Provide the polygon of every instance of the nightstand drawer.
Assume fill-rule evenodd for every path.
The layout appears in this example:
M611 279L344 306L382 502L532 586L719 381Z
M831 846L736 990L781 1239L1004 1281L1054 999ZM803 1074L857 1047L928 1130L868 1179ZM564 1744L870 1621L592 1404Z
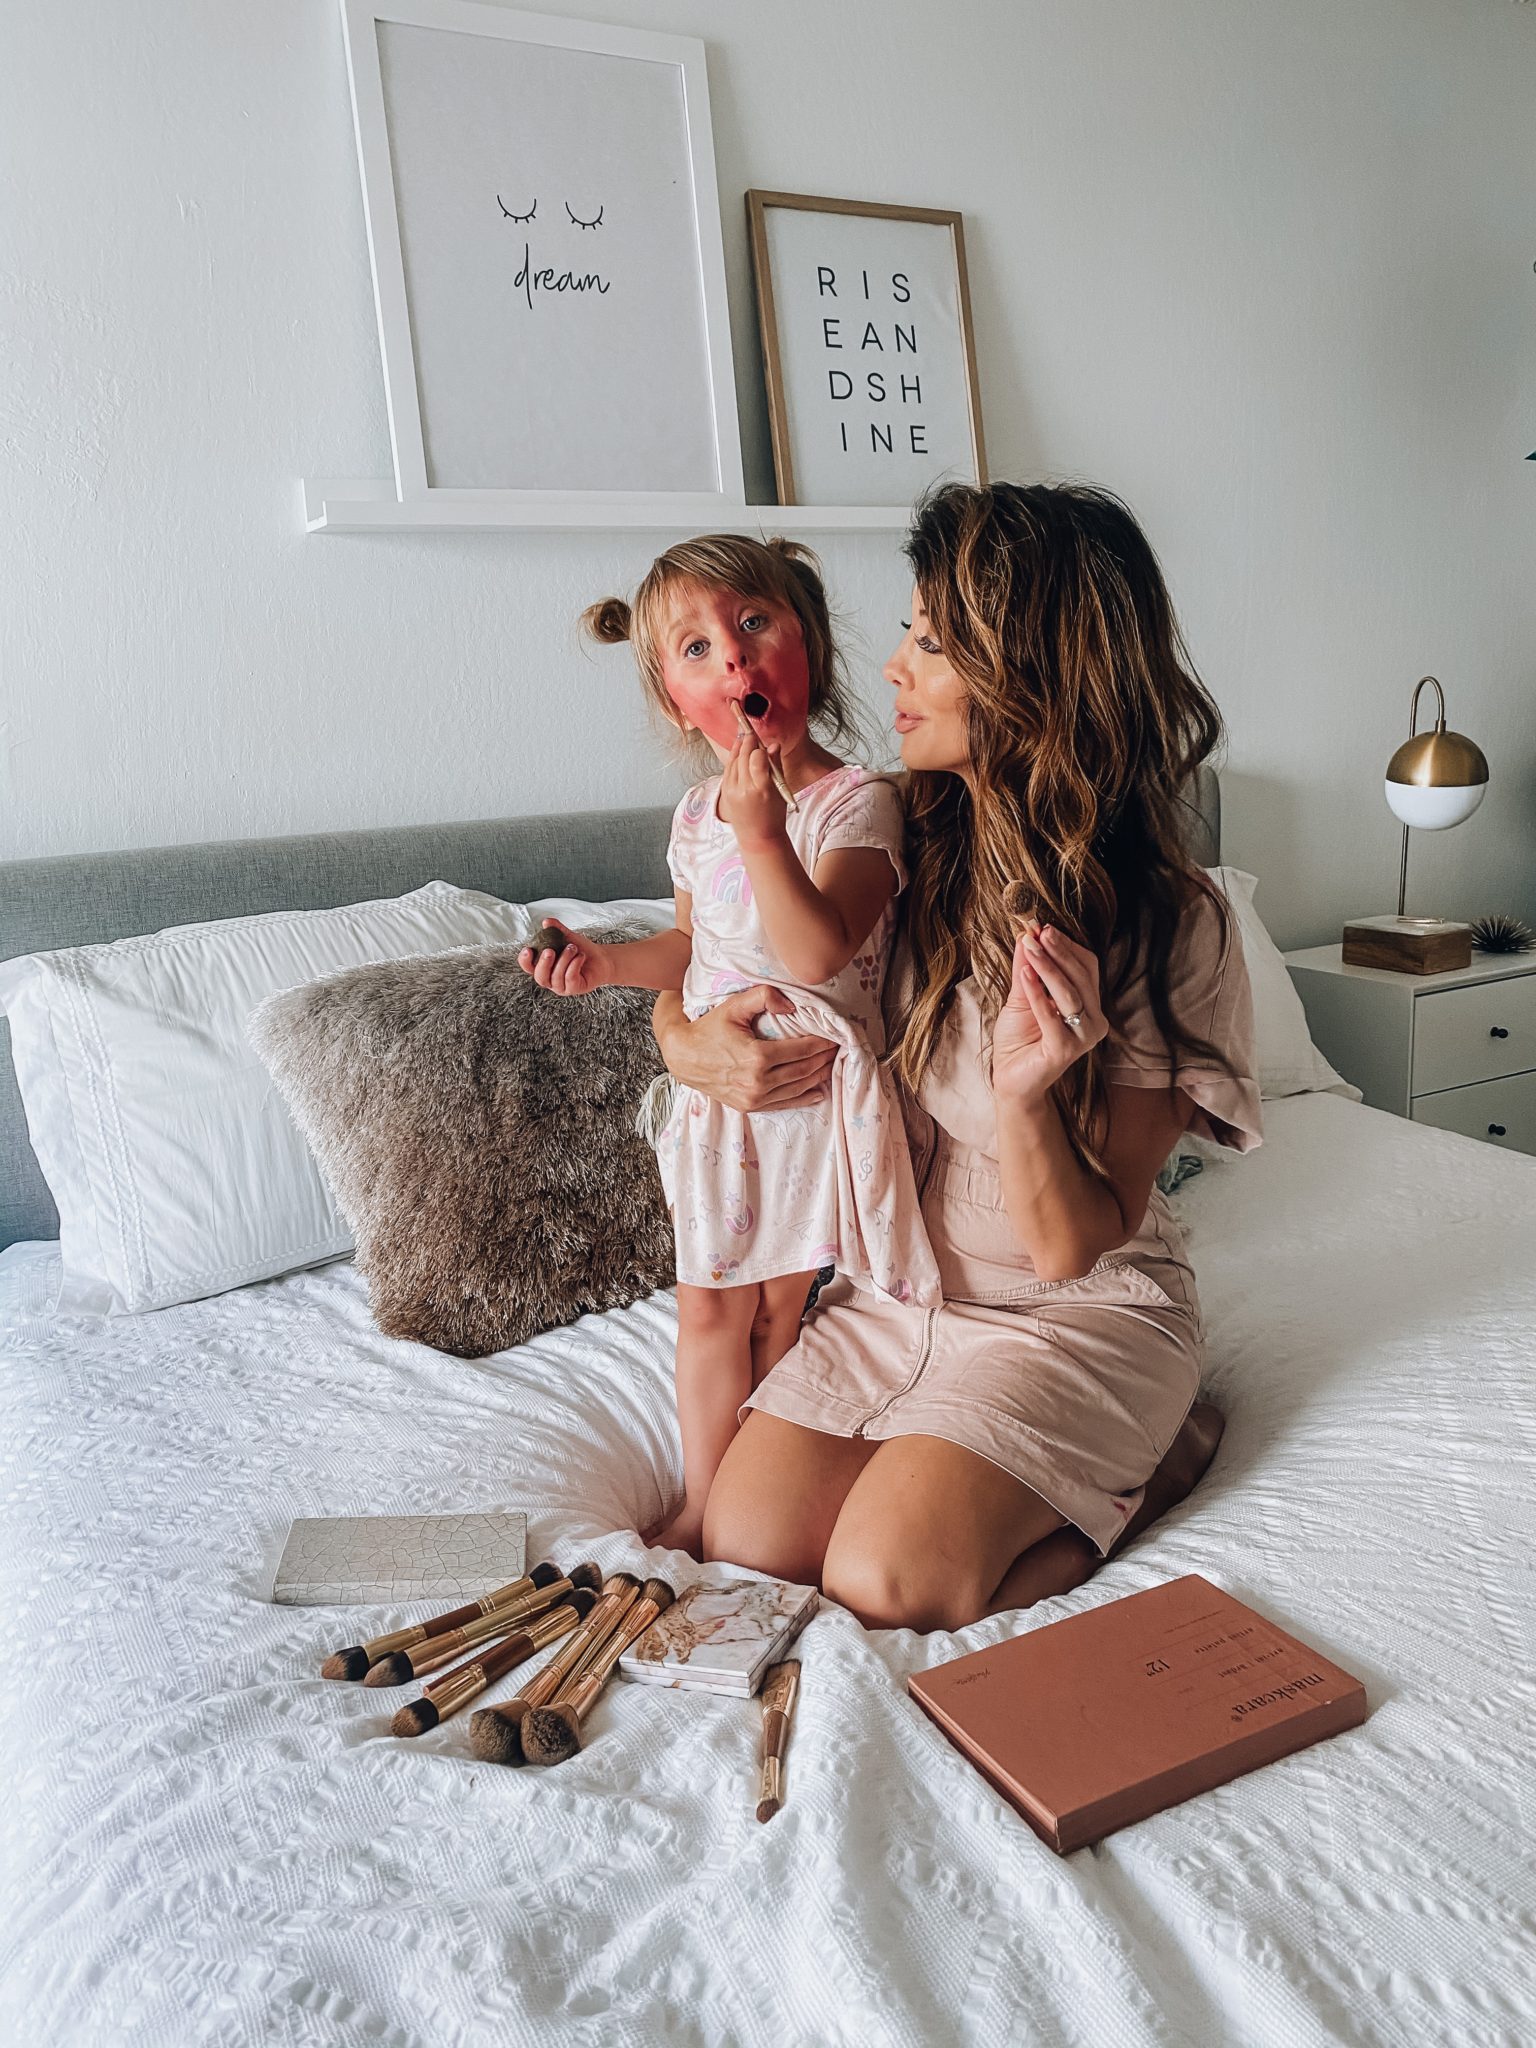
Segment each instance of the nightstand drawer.
M1536 1068L1536 974L1525 974L1423 994L1415 999L1411 1094L1416 1097Z
M1536 1155L1536 1071L1415 1098L1412 1104L1412 1120Z

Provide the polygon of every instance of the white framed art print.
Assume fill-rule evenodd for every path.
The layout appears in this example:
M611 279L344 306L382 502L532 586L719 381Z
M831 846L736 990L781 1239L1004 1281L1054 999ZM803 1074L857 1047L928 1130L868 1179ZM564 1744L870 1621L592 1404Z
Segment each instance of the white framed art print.
M481 501L487 511L543 500L593 516L648 503L689 520L744 498L703 43L455 0L341 0L399 500Z
M941 477L984 483L985 458L961 216L958 212L751 190L746 194L777 485L781 504L905 506Z

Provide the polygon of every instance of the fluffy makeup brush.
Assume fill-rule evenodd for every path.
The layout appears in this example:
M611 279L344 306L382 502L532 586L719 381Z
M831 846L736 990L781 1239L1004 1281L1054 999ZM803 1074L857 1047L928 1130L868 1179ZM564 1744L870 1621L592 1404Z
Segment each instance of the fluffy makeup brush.
M589 1667L639 1596L640 1583L633 1575L623 1571L605 1582L603 1593L582 1628L512 1700L476 1711L470 1723L470 1746L479 1759L518 1767L526 1762L521 1739L521 1725L528 1712L550 1702Z
M560 1578L559 1567L543 1561L522 1578L487 1595L480 1600L330 1655L321 1666L321 1676L334 1680L361 1680L371 1665L390 1652L448 1632L496 1608L511 1603Z
M586 1562L572 1568L567 1577L555 1579L521 1598L490 1610L459 1627L407 1649L395 1649L375 1662L363 1678L365 1686L378 1688L407 1683L454 1660L465 1649L520 1626L525 1621L564 1600L574 1587L596 1591L601 1582L596 1564Z
M732 700L731 706L740 735L745 738L757 737L748 721L749 717L761 718L767 713L769 706L768 700L761 692L750 692L741 700ZM767 754L770 776L776 789L791 812L798 812L798 805L773 757Z
M541 926L524 941L521 950L527 950L537 957L545 951L561 953L569 942L565 933L546 924Z
M470 1702L513 1667L577 1627L596 1599L588 1587L573 1591L568 1600L530 1621L526 1629L482 1652L480 1656L451 1669L426 1687L423 1697L399 1709L391 1720L391 1733L407 1738L425 1733Z
M624 1651L648 1629L657 1616L674 1602L674 1590L662 1579L647 1580L637 1603L588 1669L548 1705L534 1709L522 1720L521 1735L525 1757L529 1763L549 1765L562 1761L580 1750L582 1723L607 1682Z

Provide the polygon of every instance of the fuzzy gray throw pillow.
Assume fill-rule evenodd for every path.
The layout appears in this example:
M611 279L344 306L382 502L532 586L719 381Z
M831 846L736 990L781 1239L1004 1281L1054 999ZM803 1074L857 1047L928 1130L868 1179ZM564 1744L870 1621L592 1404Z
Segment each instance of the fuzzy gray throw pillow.
M268 998L251 1018L250 1033L352 1229L379 1328L465 1358L497 1352L586 1313L618 1307L674 1282L673 1234L653 1153L635 1131L636 1109L662 1064L650 1029L651 992L616 988L567 999L540 989L517 965L515 947L480 947L360 967ZM592 931L602 940L645 936L641 926L627 923Z

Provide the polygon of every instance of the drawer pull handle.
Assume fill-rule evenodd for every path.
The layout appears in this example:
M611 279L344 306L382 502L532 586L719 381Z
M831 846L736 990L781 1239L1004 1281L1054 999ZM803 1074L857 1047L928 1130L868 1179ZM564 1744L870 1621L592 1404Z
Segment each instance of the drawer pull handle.
M1488 1130L1489 1135L1500 1137L1506 1136L1506 1126L1496 1123L1490 1123Z
M1497 1039L1505 1039L1509 1036L1507 1028L1495 1026L1490 1029L1490 1037Z

